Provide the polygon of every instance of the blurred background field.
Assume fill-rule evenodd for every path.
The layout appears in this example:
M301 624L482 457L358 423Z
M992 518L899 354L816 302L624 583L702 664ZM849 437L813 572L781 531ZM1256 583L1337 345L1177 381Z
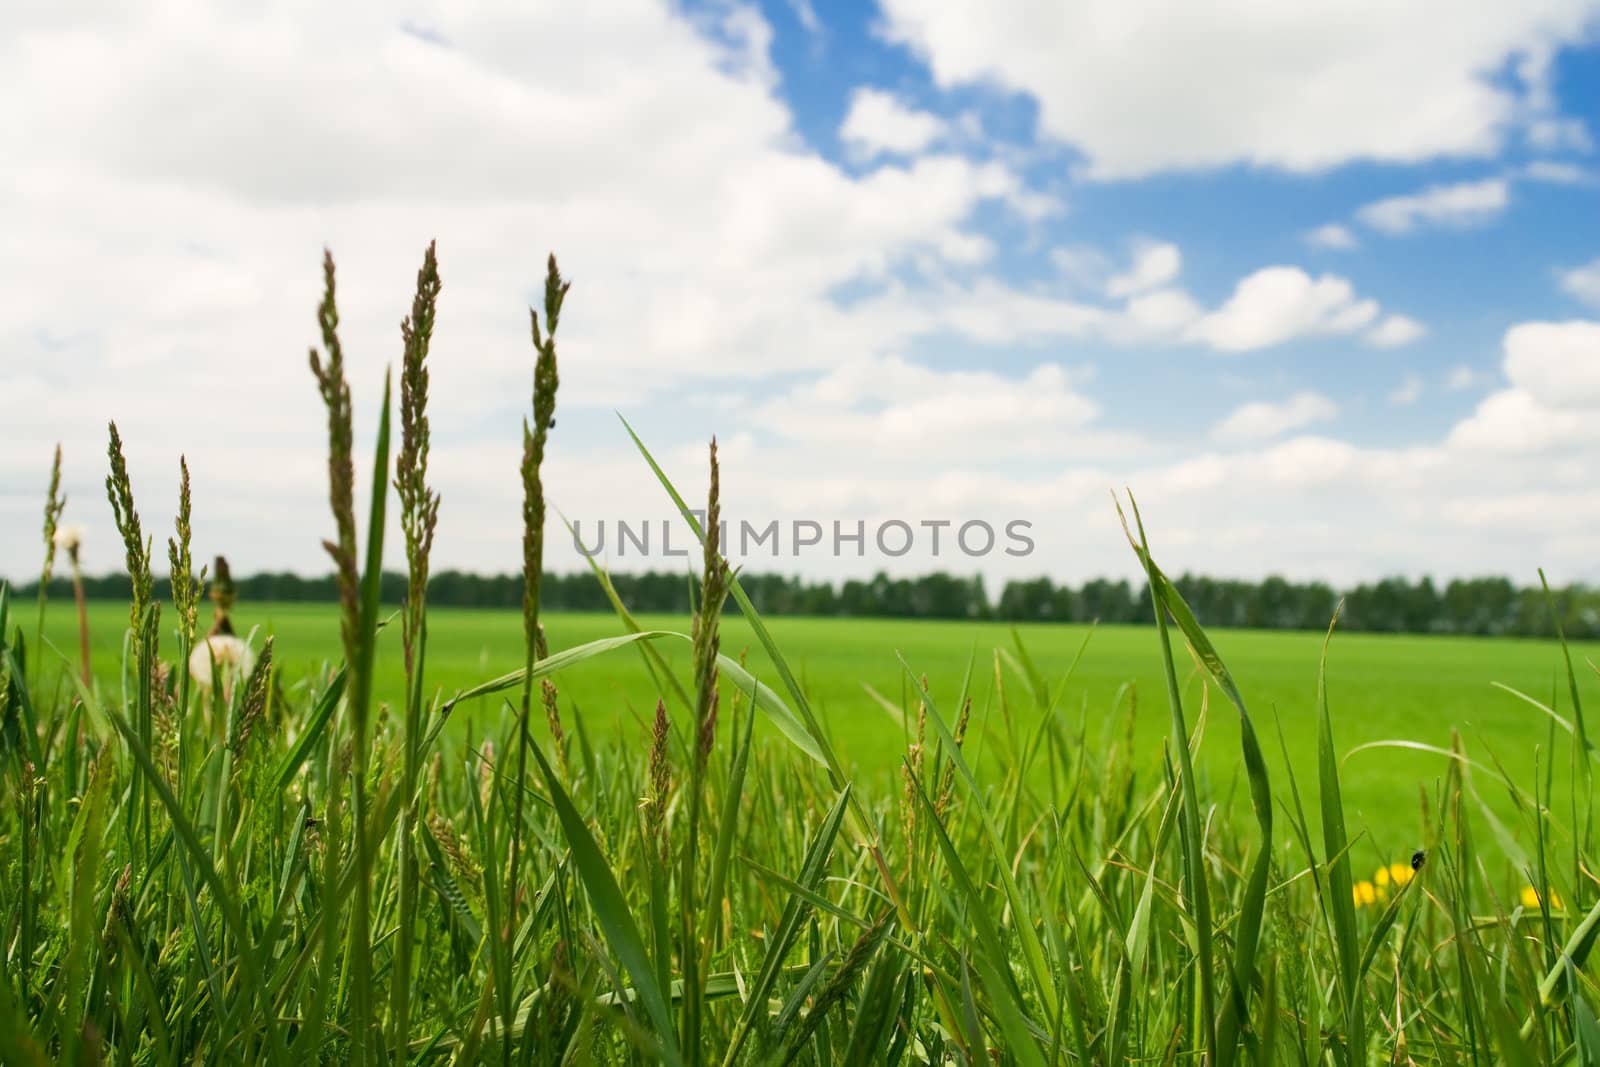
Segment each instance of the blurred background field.
M1368 833L1355 852L1375 862L1409 854L1417 838L1420 789L1432 794L1446 767L1445 756L1413 749L1357 747L1394 738L1447 749L1458 730L1471 758L1522 783L1532 782L1537 750L1549 751L1550 718L1493 684L1519 689L1570 717L1564 670L1556 643L1527 639L1336 633L1330 651L1328 684L1350 828ZM997 757L1006 726L995 697L995 650L1017 654L1012 625L1002 623L785 617L767 621L821 716L843 761L873 792L890 787L907 744L901 726L866 687L899 706L907 702L910 685L896 653L931 683L934 700L948 713L970 662L979 765ZM1169 725L1156 633L1152 627L1079 625L1023 624L1014 628L1061 714L1094 746L1112 744L1125 730L1130 690L1137 693L1135 751L1140 764L1156 775ZM1258 721L1279 799L1288 794L1273 718L1277 718L1300 788L1315 780L1315 684L1322 634L1219 629L1212 635ZM596 743L632 737L644 748L655 698L664 695L675 720L686 718L669 693L659 695L638 651L625 648L562 672L557 681L566 715L580 715ZM521 666L521 618L515 611L434 608L430 611L429 682L444 697ZM337 663L339 644L336 604L243 603L235 609L235 626L257 646L270 633L286 688ZM1214 696L1197 769L1244 814L1248 805L1240 766L1237 716ZM101 686L114 684L127 612L116 603L90 602L94 663ZM625 631L615 615L551 612L543 618L552 651ZM397 708L403 688L397 622L379 635L376 698ZM723 648L735 655L748 647L751 667L767 683L781 689L747 624L732 614L724 620ZM453 734L499 732L507 708L492 696L459 707ZM76 657L71 605L53 601L45 632L57 651ZM1600 681L1584 660L1600 661L1600 644L1573 644L1581 693L1600 707ZM1509 822L1512 802L1491 776L1479 771L1473 779L1484 802ZM654 644L685 678L688 643L665 639ZM644 614L637 619L646 628L688 632L687 618ZM1186 677L1186 708L1192 728L1199 708L1199 675ZM1002 661L1005 688L1026 685L1013 663ZM1558 811L1563 803L1564 765L1554 777ZM1031 725L1018 717L1010 728L1020 735Z

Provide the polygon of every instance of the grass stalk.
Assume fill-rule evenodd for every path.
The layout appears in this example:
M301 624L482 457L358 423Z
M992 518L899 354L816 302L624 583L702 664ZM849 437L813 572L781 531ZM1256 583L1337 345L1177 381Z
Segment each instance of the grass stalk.
M411 1039L411 1003L414 972L413 963L419 883L416 850L419 784L423 751L424 686L427 630L426 600L431 555L440 499L427 483L427 467L430 439L427 410L429 375L427 363L440 284L435 245L430 243L418 274L411 314L400 326L404 348L400 398L401 442L395 465L395 482L408 565L406 599L402 614L402 634L406 684L404 727L401 738L403 802L398 833L398 884L395 977L391 982L391 1019L390 1046L403 1057Z
M510 1066L512 1047L510 1038L515 1004L513 992L509 987L512 968L510 940L517 926L518 900L524 832L525 782L530 739L529 722L533 697L533 667L543 656L543 640L539 617L546 508L541 473L549 432L553 429L559 378L555 343L561 308L572 283L561 278L554 254L548 256L544 300L545 327L541 330L538 311L529 309L531 338L536 352L532 399L532 424L524 419L521 475L523 490L523 617L525 660L521 700L517 718L515 794L508 864L504 884L506 899L503 937L500 997L504 1063Z
M334 263L330 252L324 255L324 294L318 313L326 362L312 349L309 362L328 412L330 503L336 526L336 538L323 543L334 562L341 596L341 627L346 661L350 668L346 710L351 727L348 747L352 757L351 817L357 876L348 934L346 967L349 974L352 1011L350 1042L351 1063L370 1063L374 1050L370 939L373 850L368 830L369 718L378 611L388 470L390 386L386 376L375 451L364 572L357 578L352 411L339 338Z

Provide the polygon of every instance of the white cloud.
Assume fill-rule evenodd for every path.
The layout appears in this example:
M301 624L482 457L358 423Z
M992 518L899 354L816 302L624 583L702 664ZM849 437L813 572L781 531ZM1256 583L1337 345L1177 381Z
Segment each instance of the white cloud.
M610 439L613 407L632 408L705 380L824 370L928 331L928 303L902 300L899 320L840 305L837 290L899 278L926 294L917 272L976 268L994 251L971 217L986 202L1032 218L1048 206L1009 166L942 153L850 174L800 144L764 50L770 32L749 7L697 23L655 0L624 0L599 17L578 8L534 12L515 5L442 8L401 28L384 4L344 5L316 21L275 9L133 7L102 23L75 24L30 7L0 37L0 136L30 148L0 163L10 222L1 235L0 377L17 412L0 465L0 548L8 559L32 558L31 537L15 517L57 439L65 443L76 520L110 529L99 481L107 417L119 418L139 487L167 486L179 450L188 450L198 490L230 484L242 469L262 491L281 490L269 517L201 494L206 539L240 554L237 565L321 569L320 419L303 352L314 338L321 247L338 256L342 327L363 439L370 431L375 382L399 353L398 333L423 245L438 237L444 285L434 346L434 434L440 453L470 454L485 441L516 440L529 386L526 305L539 290L544 250L554 248L575 284L562 325L562 438ZM515 477L455 496L442 521L440 565L490 566L467 530L504 530L515 509ZM51 99L49 116L25 101Z
M1243 405L1224 418L1212 431L1213 439L1223 443L1246 444L1267 440L1313 424L1334 419L1338 413L1338 406L1325 396L1314 392L1299 392L1281 403L1257 402Z
M1415 194L1391 197L1368 204L1358 210L1357 217L1368 226L1391 235L1409 233L1420 225L1463 227L1484 223L1503 211L1509 203L1509 184L1503 177L1476 181L1430 186Z
M1177 288L1161 288L1134 296L1126 302L1120 312L1109 320L1106 333L1109 337L1122 343L1169 343L1186 338L1187 332L1204 314L1204 310L1187 292Z
M814 37L820 36L824 31L822 24L810 0L787 0L788 6L804 30Z
M1395 389L1389 394L1388 399L1392 405L1404 407L1414 405L1424 392L1424 381L1417 373L1409 373Z
M1451 432L1450 443L1464 449L1506 455L1542 452L1595 438L1600 432L1593 415L1546 409L1528 392L1517 388L1494 392L1483 399L1470 417L1457 425Z
M1555 410L1600 410L1600 322L1573 320L1564 322L1533 322L1516 325L1506 333L1504 369L1512 384L1530 395L1542 407Z
M1594 523L1600 516L1591 473L1600 463L1600 408L1555 410L1539 403L1521 351L1546 353L1534 366L1542 373L1568 365L1542 331L1512 330L1506 338L1508 388L1490 396L1446 435L1397 447L1364 447L1329 435L1316 420L1328 411L1316 399L1258 405L1261 415L1242 416L1210 446L1143 439L1124 452L1110 446L1097 417L1086 423L1066 419L1055 440L1069 440L1055 466L1016 443L1031 432L989 423L1007 444L963 459L935 434L876 440L847 432L835 443L823 431L795 437L784 452L759 448L723 471L745 469L740 495L765 492L830 508L871 507L874 515L1026 516L1040 542L1033 558L977 562L991 583L1046 571L1075 579L1104 574L1137 576L1106 500L1107 486L1132 486L1161 559L1169 566L1203 573L1280 574L1345 583L1395 572L1442 577L1498 571L1526 581L1543 565L1560 581L1600 578L1592 552ZM902 387L896 370L868 366L862 375L884 374L916 404L925 389L933 396L953 383L916 380L932 370L923 367ZM971 386L980 396L1007 395L1038 370ZM878 401L865 396L871 385L848 391L828 408L870 412ZM925 556L887 562L895 573L914 573L942 564ZM861 573L863 564L854 558L822 563L836 575ZM1094 383L1067 372L1065 390L1092 397ZM918 447L932 450L938 462L919 472L912 455ZM1051 424L1048 404L1023 421L1026 428ZM1362 536L1353 539L1341 517L1361 516ZM873 433L867 419L850 420L862 435ZM1575 384L1564 378L1545 387L1566 391Z
M1356 332L1372 323L1380 309L1375 301L1357 298L1349 281L1329 274L1314 279L1297 267L1278 266L1261 269L1240 281L1227 303L1194 324L1190 335L1223 351L1237 352L1272 346L1297 337Z
M1454 391L1462 391L1470 389L1479 384L1481 377L1478 371L1466 364L1460 364L1451 368L1446 377L1445 384L1447 389Z
M1529 145L1537 150L1554 152L1565 151L1587 152L1593 149L1594 143L1586 125L1581 119L1572 117L1545 116L1529 122L1526 133Z
M1411 343L1425 335L1427 330L1423 324L1412 318L1401 314L1390 314L1365 334L1367 342L1375 347L1384 348L1400 347Z
M1596 176L1580 165L1564 162L1545 160L1536 160L1525 165L1521 173L1530 180L1551 184L1572 186L1593 184Z
M1566 450L1600 443L1600 322L1574 320L1563 322L1532 322L1515 325L1505 333L1503 369L1510 385L1483 398L1472 415L1452 429L1450 443L1469 450L1508 455Z
M969 286L947 285L939 289L915 292L897 288L857 305L857 321L892 325L906 336L927 336L942 330L990 345L1058 339L1101 339L1121 345L1158 345L1201 344L1223 353L1237 353L1273 347L1299 339L1360 333L1377 322L1381 306L1374 299L1359 297L1348 280L1330 273L1313 278L1296 266L1265 267L1243 278L1223 305L1209 310L1178 285L1154 281L1168 274L1162 252L1139 278L1139 267L1104 284L1134 294L1111 306L1071 299L1047 290L1020 290L986 279ZM1064 269L1083 270L1092 281L1105 261L1076 250L1058 258ZM1419 327L1403 316L1393 316L1406 324L1380 327L1380 338L1396 344L1395 337Z
M1161 287L1174 280L1181 271L1181 253L1177 246L1171 243L1146 241L1136 245L1133 263L1127 272L1112 277L1107 283L1106 292L1109 297L1121 299Z
M1347 226L1336 223L1327 223L1312 230L1306 236L1307 242L1315 247L1332 250L1353 250L1360 244L1355 235Z
M1588 263L1559 272L1559 280L1562 290L1587 304L1600 307L1600 256Z
M883 154L916 155L947 134L947 124L938 116L911 107L895 94L871 87L860 87L852 95L849 110L840 128L839 137L858 158L869 159Z
M853 361L754 409L754 421L786 438L891 463L896 456L969 462L977 458L1010 459L1057 452L1072 443L1081 446L1098 414L1098 407L1078 390L1085 376L1055 363L1040 364L1022 376L1011 377L989 370L939 370L898 357ZM1129 438L1111 438L1122 447Z
M1085 0L1071 4L1026 0L987 5L921 0L885 0L883 33L922 57L941 86L983 85L1026 94L1038 102L1041 134L1079 148L1094 176L1116 177L1239 164L1312 172L1360 159L1408 164L1440 157L1486 157L1496 152L1518 120L1546 106L1546 65L1520 61L1584 40L1596 11L1592 0L1469 0L1453 5L1352 3L1347 0L1315 0L1295 5L1292 19L1275 0L1249 0L1224 6L1175 7L1164 0ZM1512 66L1520 78L1502 76Z

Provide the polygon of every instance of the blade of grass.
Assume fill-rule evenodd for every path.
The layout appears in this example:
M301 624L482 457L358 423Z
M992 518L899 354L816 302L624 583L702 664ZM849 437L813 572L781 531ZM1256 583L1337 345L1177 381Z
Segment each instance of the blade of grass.
M537 743L529 745L529 752L536 760L569 847L573 863L587 891L597 919L611 947L628 976L652 1024L658 1046L655 1051L665 1063L676 1067L684 1062L672 1024L672 1017L642 938L628 910L627 902L604 855Z
M1339 763L1333 740L1326 681L1327 652L1338 618L1337 610L1323 642L1318 674L1317 693L1318 782L1330 910L1339 971L1343 1023L1348 1055L1353 1063L1365 1062L1366 1048L1364 1007L1361 1000L1360 971L1361 950L1357 934L1348 848L1339 776Z
M801 926L808 911L808 904L798 896L790 895L778 926L769 944L760 969L745 998L744 1009L734 1026L723 1061L725 1067L733 1065L750 1034L756 1019L767 1007L768 998L782 970L784 961L799 935ZM814 892L823 877L836 838L848 807L850 790L848 786L840 793L809 844L795 882Z
M1213 960L1211 903L1207 882L1197 792L1187 730L1167 626L1168 612L1137 505L1129 496L1138 532L1137 551L1145 566L1161 649L1173 732L1172 746L1178 753L1179 786L1183 792L1183 804L1180 813L1180 839L1185 867L1185 883L1194 920L1196 944L1196 972L1199 989L1199 1047L1209 1059L1216 1055L1216 1022ZM1127 533L1127 523L1118 501L1117 509Z

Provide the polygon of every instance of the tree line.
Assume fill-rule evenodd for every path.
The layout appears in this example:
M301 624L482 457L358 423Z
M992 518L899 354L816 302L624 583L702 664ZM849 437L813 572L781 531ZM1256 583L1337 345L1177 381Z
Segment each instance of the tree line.
M1430 578L1392 577L1342 590L1322 582L1301 583L1274 576L1257 581L1222 579L1186 574L1175 582L1201 621L1209 626L1289 630L1324 629L1342 598L1342 629L1371 632L1551 636L1557 618L1570 638L1600 638L1600 587L1575 584L1546 591L1540 586L1518 586L1505 577L1456 579L1439 586ZM981 577L937 572L907 579L882 574L837 584L776 574L741 574L740 582L762 614L791 615L1142 624L1151 621L1147 586L1122 580L1095 579L1073 586L1042 578L1010 581L991 599ZM431 577L429 603L442 607L517 608L521 604L522 578L519 574L487 575L445 570ZM667 572L611 574L617 594L632 611L687 613L696 588L686 576ZM332 602L339 598L334 577L265 572L234 579L238 596L245 601ZM544 575L540 598L548 611L610 612L606 593L590 572ZM85 595L91 599L125 599L129 590L125 575L84 577ZM386 603L399 604L407 588L404 574L384 573L381 594ZM71 598L71 582L58 576L49 585L51 598ZM36 582L17 591L25 599L38 595ZM165 580L157 579L157 596L168 597Z

